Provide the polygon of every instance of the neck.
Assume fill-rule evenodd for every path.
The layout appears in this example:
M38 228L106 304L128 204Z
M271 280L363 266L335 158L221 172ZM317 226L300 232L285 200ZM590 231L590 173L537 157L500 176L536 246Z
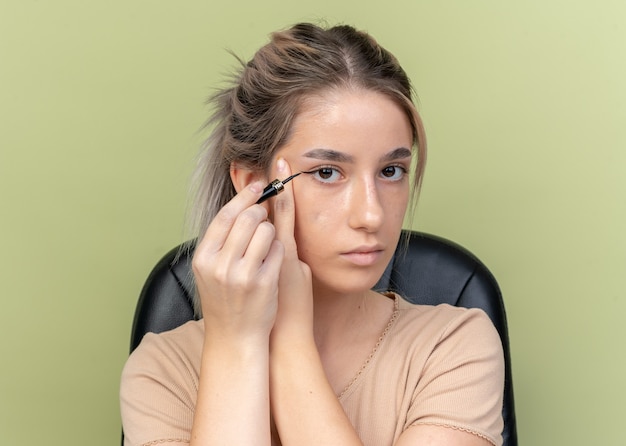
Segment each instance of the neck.
M314 334L316 343L320 350L326 347L331 347L334 342L350 339L351 334L357 333L359 329L377 309L376 301L380 295L370 290L350 293L326 290L314 286Z

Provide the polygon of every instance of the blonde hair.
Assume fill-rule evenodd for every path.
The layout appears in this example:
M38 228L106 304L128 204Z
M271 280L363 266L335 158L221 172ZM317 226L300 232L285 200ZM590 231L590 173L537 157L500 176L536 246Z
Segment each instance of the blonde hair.
M310 23L300 23L286 30L273 33L268 44L259 49L248 63L241 61L241 67L233 78L230 86L218 92L208 100L214 109L206 125L213 129L202 148L193 180L194 186L189 225L200 239L217 213L236 193L230 178L230 164L236 162L249 168L268 172L274 153L288 141L293 121L305 99L331 89L344 88L360 88L382 93L399 105L408 117L413 133L413 142L417 149L417 161L413 178L414 203L421 185L426 160L426 143L423 125L412 99L412 88L408 77L394 56L382 47L368 34L346 25L324 28ZM200 309L199 302L195 302L196 312Z

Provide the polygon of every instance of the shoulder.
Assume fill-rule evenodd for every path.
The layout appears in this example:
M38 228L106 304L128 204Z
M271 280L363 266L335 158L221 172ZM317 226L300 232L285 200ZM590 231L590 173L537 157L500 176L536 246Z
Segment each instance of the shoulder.
M128 369L152 367L180 362L190 365L197 360L198 353L201 353L203 334L204 329L202 321L190 321L175 329L165 332L157 334L153 333L147 333L144 337L139 345L131 354L125 366L125 371Z
M158 377L165 379L174 374L179 375L181 370L186 369L188 373L198 372L200 363L204 329L203 321L190 321L175 329L158 334L152 333L147 333L139 345L130 355L122 373L122 386L126 379L150 376L152 378Z
M460 337L469 337L473 339L484 339L487 344L493 343L496 347L501 347L501 342L496 329L491 320L483 310L475 308L469 308L457 307L446 304L435 305L437 306L413 304L398 296L398 310L397 331L407 335L411 334L424 336L439 342Z
M504 363L501 340L492 322L485 312L479 309L458 308L449 305L425 306L401 302L398 311L398 336L393 340L407 346L407 357L417 368L414 376L409 375L409 380L413 386L412 403L405 428L418 424L447 426L471 432L488 439L495 444L501 444L502 419L501 415L504 380Z
M358 381L340 400L361 434L373 444L381 444L394 435L396 440L401 433L416 425L446 426L487 438L495 444L501 444L502 419L501 415L504 369L501 340L489 317L482 310L461 308L448 305L415 305L405 301L396 295L396 311L371 361ZM372 419L379 420L374 430L371 423Z
M394 325L388 335L392 350L404 356L398 360L411 362L414 367L419 364L422 372L437 370L444 374L447 368L455 368L461 364L474 363L476 367L483 367L480 373L492 375L500 375L504 368L502 344L500 337L490 318L481 309L456 307L445 304L435 306L412 304L397 296L397 317ZM497 376L497 382L501 377Z
M187 322L180 326L171 330L159 333L154 333L150 332L145 335L140 344L136 350L141 351L142 349L160 346L163 348L184 348L189 345L189 341L195 338L202 339L204 332L203 320L193 320Z
M189 375L197 375L199 370L204 329L202 321L191 321L173 330L157 334L153 333L147 333L139 345L130 355L124 367L122 374L122 391L127 381L132 380L136 386L138 380L145 380L161 382L180 375L182 371Z

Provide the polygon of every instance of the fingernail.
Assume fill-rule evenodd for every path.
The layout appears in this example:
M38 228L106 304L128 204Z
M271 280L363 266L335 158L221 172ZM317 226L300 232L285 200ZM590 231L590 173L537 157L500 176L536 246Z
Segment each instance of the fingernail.
M277 169L280 173L281 172L285 171L286 167L286 163L284 159L283 158L279 158L277 161Z
M249 189L254 193L258 193L262 191L263 189L263 183L262 183L259 181L255 181L249 185Z

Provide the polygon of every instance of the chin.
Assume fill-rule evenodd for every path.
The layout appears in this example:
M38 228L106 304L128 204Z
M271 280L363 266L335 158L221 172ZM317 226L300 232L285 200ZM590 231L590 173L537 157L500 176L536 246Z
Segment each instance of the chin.
M352 294L365 292L371 290L379 280L384 272L385 267L357 268L343 268L331 272L327 270L321 271L316 275L316 271L312 271L314 289L331 291L335 293L346 294Z

